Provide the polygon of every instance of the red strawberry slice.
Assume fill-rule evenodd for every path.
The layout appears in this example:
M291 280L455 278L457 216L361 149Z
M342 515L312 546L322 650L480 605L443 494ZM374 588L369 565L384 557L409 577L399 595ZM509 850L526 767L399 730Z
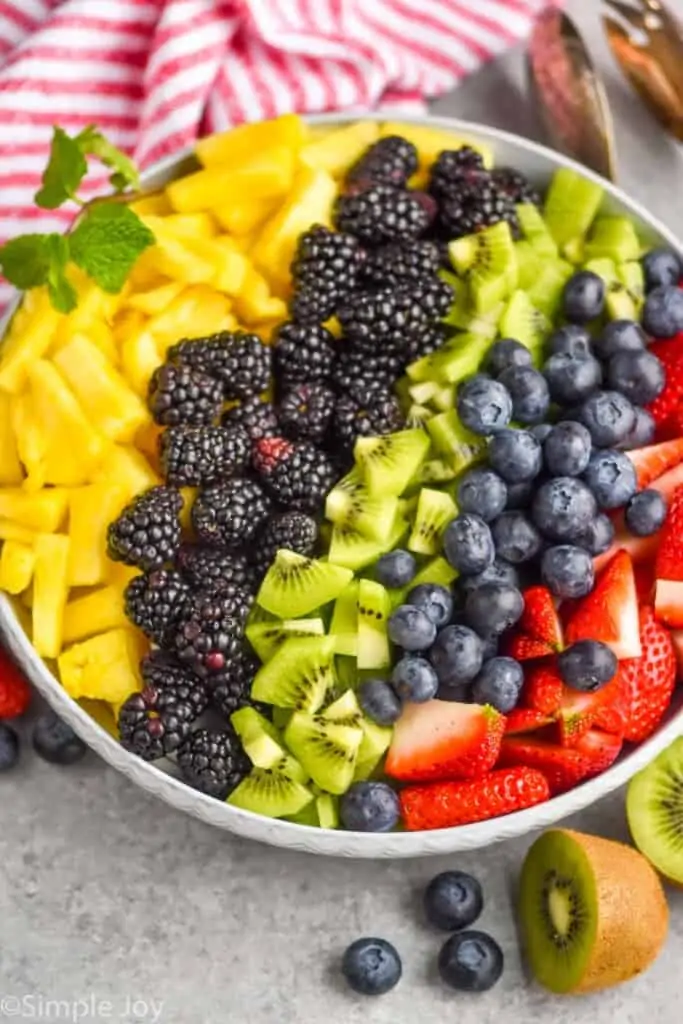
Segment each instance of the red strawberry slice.
M562 650L563 644L562 628L553 597L548 589L542 586L533 586L524 591L524 610L518 624L521 633L546 644L551 650L556 651Z
M505 717L490 706L433 700L426 703L408 705L396 725L384 768L388 776L405 781L428 781L478 777L491 769L496 761L505 727Z
M657 436L661 437L670 436L671 428L683 399L683 345L679 339L675 338L653 344L649 349L663 362L666 373L666 383L664 388L657 398L647 407L654 419L657 426Z
M560 736L560 741L563 746L576 746L578 742L594 725L609 732L621 735L625 727L625 715L623 697L623 684L618 672L614 679L597 691L592 693L581 692L565 686L561 706L557 714Z
M683 581L683 575L683 501L683 486L676 489L671 500L665 523L660 532L660 541L655 568L655 575L658 582L662 580Z
M572 747L564 747L532 736L506 737L503 741L499 763L501 767L523 766L537 769L547 778L552 795L569 790L581 782L602 772L615 761L621 749L622 741L620 737L593 729L588 732Z
M641 657L622 662L620 675L623 681L626 722L623 737L633 742L640 742L649 736L656 728L670 704L677 677L677 662L675 648L669 631L656 620L653 607L643 606L640 611L640 634L642 650Z
M683 462L683 436L675 439L626 452L636 470L639 489L648 488L651 483L676 466Z
M511 735L525 733L539 730L553 724L553 720L551 716L547 715L540 711L528 708L518 707L509 712L506 717L505 735Z
M559 710L561 706L565 687L554 665L540 665L525 671L525 679L522 690L521 703L524 706L550 716L554 716Z
M657 618L671 628L683 628L683 581L663 580L656 580L654 603Z
M618 659L637 657L641 654L638 630L638 604L631 557L625 551L619 551L599 576L592 592L584 598L572 615L565 632L567 644L586 639L597 640L609 645Z
M0 719L11 719L22 715L27 709L30 703L31 693L28 683L15 663L1 646L0 648Z
M464 782L451 782L405 787L399 796L403 821L408 831L415 831L448 828L494 818L533 806L549 799L550 793L548 783L540 772L522 767L491 772L476 781Z
M655 584L654 568L653 559L646 562L640 562L634 565L634 576L637 595L639 603L651 603L651 599Z
M507 640L504 645L506 655L520 661L529 661L550 656L555 653L554 649L544 641L533 638L523 634L513 634Z
M683 630L675 630L670 633L674 648L677 660L678 668L677 676L679 681L683 678Z

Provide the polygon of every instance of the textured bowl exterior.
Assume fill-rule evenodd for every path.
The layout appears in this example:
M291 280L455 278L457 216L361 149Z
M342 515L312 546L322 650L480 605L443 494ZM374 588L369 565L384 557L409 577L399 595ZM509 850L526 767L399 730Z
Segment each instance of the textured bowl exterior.
M214 826L257 841L313 854L367 859L420 857L487 847L496 842L542 829L584 808L624 784L683 732L683 687L679 691L665 721L649 740L627 753L608 771L563 795L538 806L486 822L429 832L370 834L326 830L270 819L241 810L196 792L165 771L128 753L64 691L61 684L34 650L9 599L0 594L0 628L7 646L25 673L49 704L104 760L130 778L134 783L176 808ZM654 243L667 244L683 256L681 243L643 208L610 183L556 153L520 137L472 123L447 118L405 117L401 121L430 125L487 143L492 147L498 164L513 164L538 183L544 183L558 167L570 167L604 186L609 212L624 213L634 219L643 235ZM145 187L159 187L191 165L191 154L183 153L156 166L143 178ZM377 114L329 115L310 119L315 123L341 123L363 118L381 120ZM0 327L0 335L11 318L11 312Z

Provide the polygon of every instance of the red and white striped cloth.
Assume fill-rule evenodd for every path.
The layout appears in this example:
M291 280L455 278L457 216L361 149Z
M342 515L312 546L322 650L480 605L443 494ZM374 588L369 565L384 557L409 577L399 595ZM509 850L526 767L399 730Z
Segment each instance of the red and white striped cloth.
M420 110L425 97L437 96L529 32L532 20L549 0L0 0L0 241L27 231L60 229L73 217L73 210L39 211L31 203L46 161L52 125L58 123L72 132L94 122L144 167L206 133L290 111L309 112L375 107ZM106 176L97 172L87 181L92 193L105 187Z

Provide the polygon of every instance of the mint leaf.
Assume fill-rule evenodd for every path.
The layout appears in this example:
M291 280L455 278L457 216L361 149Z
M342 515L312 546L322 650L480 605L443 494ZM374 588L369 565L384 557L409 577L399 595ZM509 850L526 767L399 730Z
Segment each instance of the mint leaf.
M69 199L76 199L76 192L87 172L87 161L76 140L71 138L60 127L54 126L49 161L42 178L42 187L35 195L35 203L42 208L55 209Z
M61 312L68 312L75 307L77 300L76 293L65 275L66 268L69 258L69 245L67 239L59 234L32 234L21 236L8 242L0 248L0 266L5 277L19 289L24 290L43 285L47 285L52 305Z
M140 254L155 241L154 235L128 206L115 202L95 204L87 209L69 238L69 246L71 257L102 289L110 293L119 293L132 267Z
M47 278L47 286L51 302L54 308L63 313L68 313L77 306L77 294L74 288L66 277L66 270L69 260L69 245L67 237L57 234L47 235L47 246L50 256Z
M122 191L128 186L139 188L139 179L138 172L132 160L112 143L99 131L95 125L89 125L75 139L83 154L94 156L103 164L114 172L110 178L111 185L118 191Z

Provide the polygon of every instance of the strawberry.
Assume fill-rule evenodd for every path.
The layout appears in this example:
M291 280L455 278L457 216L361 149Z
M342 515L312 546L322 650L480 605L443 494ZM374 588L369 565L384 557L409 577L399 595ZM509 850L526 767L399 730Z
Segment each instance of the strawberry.
M527 589L523 592L524 602L524 610L518 624L520 632L535 640L540 641L547 645L551 652L563 650L562 629L553 598L549 590L542 586L535 586Z
M657 580L655 586L654 605L657 618L671 628L683 628L683 581Z
M394 778L406 781L425 781L470 778L482 775L493 767L497 759L505 726L505 718L490 706L433 700L426 703L414 703L407 706L395 727L385 766L386 773Z
M655 584L653 559L647 561L634 564L634 579L639 603L650 603Z
M499 767L516 767L523 766L537 769L547 778L552 796L572 788L582 781L602 772L616 760L622 745L621 737L593 729L579 739L575 746L565 747L531 736L510 736L503 740L499 762Z
M683 630L675 630L670 633L676 655L678 666L678 678L679 680L683 679Z
M505 735L511 735L525 733L535 731L553 724L553 719L539 710L517 707L507 714L506 718Z
M528 661L547 657L553 654L554 650L544 641L538 640L524 634L514 633L505 642L504 646L506 655L513 658L518 661Z
M661 720L671 701L677 675L677 662L675 648L669 631L656 620L652 606L643 606L640 611L640 632L642 655L638 658L622 662L620 675L623 681L626 722L624 732L625 739L638 743L651 735Z
M524 706L550 716L554 716L559 711L564 693L564 685L554 665L538 665L525 672L525 680L523 685L521 702Z
M464 782L449 782L405 787L399 796L403 821L407 830L414 831L447 828L490 819L539 804L550 798L549 784L539 771L522 767L491 772L474 781Z
M615 517L616 534L615 539L608 551L594 559L594 565L596 572L601 571L613 558L619 549L626 550L631 556L633 562L638 563L650 561L654 558L657 552L664 527L657 534L647 537L635 537L625 529L623 513L618 513ZM650 484L650 488L659 491L670 505L676 490L683 485L683 462L669 470Z
M663 362L666 373L666 385L659 395L647 408L653 417L657 426L657 436L662 438L672 436L672 426L680 406L683 402L683 343L679 338L675 338L653 344L649 349Z
M619 551L599 576L592 592L584 598L569 620L565 633L567 644L586 639L597 640L609 645L617 658L639 657L640 647L638 628L638 605L631 557L625 551Z
M614 679L597 691L591 693L578 691L565 686L560 708L557 715L560 735L560 741L563 746L574 746L594 725L609 732L621 735L625 727L625 715L623 703L623 684L618 672Z
M664 525L660 533L660 542L655 567L655 576L657 581L664 580L683 581L683 537L682 533L683 525L683 486L677 488L673 495Z
M26 711L30 703L31 693L28 683L6 651L0 646L0 720L18 717Z
M654 481L671 469L683 462L683 436L679 436L674 439L627 452L629 458L636 470L639 489L645 489Z

